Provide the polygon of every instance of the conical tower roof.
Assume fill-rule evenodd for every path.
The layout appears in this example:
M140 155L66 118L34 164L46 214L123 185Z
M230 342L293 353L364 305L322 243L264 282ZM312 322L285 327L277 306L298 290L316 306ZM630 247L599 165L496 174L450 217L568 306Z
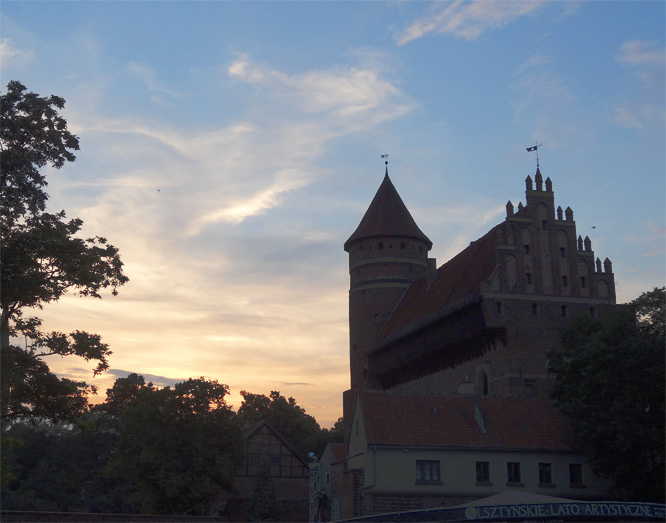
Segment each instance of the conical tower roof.
M429 251L433 244L426 235L419 229L386 172L384 179L370 205L356 230L344 244L345 251L349 251L350 244L360 239L385 236L414 238L426 243Z

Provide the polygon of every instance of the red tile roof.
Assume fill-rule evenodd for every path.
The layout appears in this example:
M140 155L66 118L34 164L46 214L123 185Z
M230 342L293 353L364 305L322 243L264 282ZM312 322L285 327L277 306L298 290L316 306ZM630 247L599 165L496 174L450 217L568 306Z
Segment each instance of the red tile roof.
M576 449L575 438L567 419L548 400L505 398L408 396L376 391L364 391L359 393L365 420L368 445L419 447L443 447L485 449L572 451Z
M381 185L356 230L345 243L344 247L347 252L351 243L359 239L382 236L398 236L418 239L425 242L430 250L432 243L418 227L398 193L390 179L387 172Z
M431 316L435 317L445 313L466 298L480 294L480 282L490 279L496 265L495 247L497 230L504 225L499 224L443 265L437 271L437 277L428 289L425 276L411 285L376 338L375 343L379 344L391 337L399 336L401 332Z

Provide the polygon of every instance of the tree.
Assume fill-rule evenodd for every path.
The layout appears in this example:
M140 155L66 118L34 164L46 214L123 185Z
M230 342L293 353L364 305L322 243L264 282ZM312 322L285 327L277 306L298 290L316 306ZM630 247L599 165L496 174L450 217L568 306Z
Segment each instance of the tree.
M150 385L146 386L134 375L107 392L107 402L101 409L109 407L111 412L119 412L119 436L118 449L110 463L110 476L129 482L135 508L142 513L167 514L208 515L215 499L221 492L232 488L234 471L243 461L243 438L240 430L232 421L234 413L226 403L227 387L214 380L192 379L161 389Z
M549 354L550 368L557 375L554 396L561 411L570 418L583 450L594 472L611 480L614 495L627 500L664 502L665 366L664 310L666 302L666 289L660 288L644 294L626 306L622 306L599 319L584 316L573 320L563 332L560 346Z
M327 442L326 432L322 431L315 418L307 414L305 410L298 405L293 397L287 399L277 391L272 391L269 398L262 394L253 394L246 391L241 391L243 400L238 410L236 421L240 426L247 426L265 420L269 421L300 455L304 460L310 452L320 457Z
M72 419L87 403L87 394L95 390L85 383L59 378L50 371L43 358L52 355L66 356L74 355L98 362L94 375L108 369L109 347L96 335L79 330L70 333L42 332L40 318L22 316L25 310L39 308L48 303L59 300L66 292L73 291L83 296L101 297L101 290L111 287L113 292L129 280L123 273L118 250L101 237L84 239L78 236L83 224L79 219L66 220L65 211L54 214L46 212L47 182L40 169L48 165L57 169L76 159L73 152L79 149L78 138L68 131L66 121L57 112L66 104L62 98L55 96L44 98L30 92L18 81L8 83L6 94L0 95L0 185L1 281L2 295L0 300L1 400L0 417L5 420L31 416L45 416L55 419ZM22 346L11 343L23 338Z
M282 508L277 497L277 490L273 479L270 473L269 466L266 464L259 469L259 474L257 475L253 492L249 500L248 521L256 522L271 521L280 521L282 514Z

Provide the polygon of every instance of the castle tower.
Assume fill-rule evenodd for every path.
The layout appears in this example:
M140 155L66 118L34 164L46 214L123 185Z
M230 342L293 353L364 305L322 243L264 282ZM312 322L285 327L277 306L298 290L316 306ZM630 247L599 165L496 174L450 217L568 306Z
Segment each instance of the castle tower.
M344 244L344 248L349 254L350 285L349 306L351 388L372 388L372 377L368 375L367 356L369 346L386 321L406 289L416 280L427 274L429 265L428 256L432 243L416 224L389 178L387 169L384 179L356 230Z

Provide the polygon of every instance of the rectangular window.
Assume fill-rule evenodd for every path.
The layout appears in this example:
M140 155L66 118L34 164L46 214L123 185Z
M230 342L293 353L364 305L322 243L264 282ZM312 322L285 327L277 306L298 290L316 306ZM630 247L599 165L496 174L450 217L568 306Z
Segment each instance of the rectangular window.
M436 460L416 460L416 482L422 484L436 484L440 483L440 461Z
M476 461L476 480L477 484L490 484L489 466L489 462L483 461Z
M583 477L582 464L578 463L569 463L569 469L570 483L572 487L580 487L584 485L583 481Z
M538 304L534 303L533 305L532 303L532 312L533 316L538 316Z
M526 273L526 278L527 284L531 285L532 283L532 274L530 273Z
M567 305L562 305L561 307L561 311L562 317L568 317L568 309Z
M539 475L539 482L540 486L548 486L552 485L552 463L538 463Z
M507 462L507 485L516 485L521 484L521 477L520 462Z

